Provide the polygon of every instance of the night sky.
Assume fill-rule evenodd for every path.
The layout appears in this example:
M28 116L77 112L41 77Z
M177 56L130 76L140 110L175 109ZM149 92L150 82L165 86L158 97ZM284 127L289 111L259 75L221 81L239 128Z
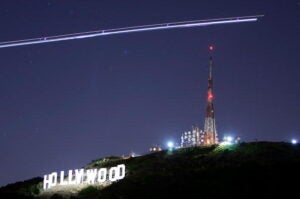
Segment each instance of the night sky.
M94 159L112 155L145 154L152 145L157 144L164 147L167 140L179 142L180 134L195 125L203 129L205 112L209 54L208 47L211 43L215 45L213 74L214 78L215 110L217 129L221 138L225 133L240 137L244 141L288 141L292 138L300 138L299 106L300 98L300 0L262 1L261 0L237 1L212 0L206 1L171 1L165 0L137 1L91 1L68 1L9 0L0 2L0 42L6 41L104 29L179 21L264 14L257 22L144 32L34 45L0 49L0 186L57 171L79 168Z

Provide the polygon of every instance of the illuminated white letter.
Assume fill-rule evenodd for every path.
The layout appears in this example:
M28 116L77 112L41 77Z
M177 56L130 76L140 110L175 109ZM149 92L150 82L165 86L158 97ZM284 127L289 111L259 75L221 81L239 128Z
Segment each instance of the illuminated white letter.
M50 176L51 175L44 175L43 185L43 189L46 190L48 187L49 189L50 179L51 181ZM48 176L48 180L47 178Z
M49 186L49 188L57 185L57 175L58 177L57 172L53 172L51 175L51 182Z
M69 185L73 185L76 184L76 180L72 180L74 179L73 176L73 170L69 170L68 175L68 183Z
M65 178L64 173L64 171L61 171L60 174L60 185L66 185L69 183L66 181L64 181L64 176Z
M118 177L118 180L123 179L125 176L125 166L126 165L122 164L117 166L118 170L118 175L119 173Z
M111 167L109 171L109 180L112 182L116 181L117 179L118 181L119 171L118 173L118 168L116 167Z
M54 172L48 175L48 179L47 180L47 175L44 175L44 179L43 186L44 190L48 189L54 186L56 186L57 182L57 174L58 173Z
M87 183L90 184L94 184L95 183L95 179L97 175L97 169L90 169L88 170L87 171Z
M76 184L81 184L83 181L84 169L79 169L81 170L76 169L75 172L75 176Z
M98 177L97 181L100 183L102 183L106 181L107 175L107 169L106 168L102 168L100 169L99 169L98 173Z

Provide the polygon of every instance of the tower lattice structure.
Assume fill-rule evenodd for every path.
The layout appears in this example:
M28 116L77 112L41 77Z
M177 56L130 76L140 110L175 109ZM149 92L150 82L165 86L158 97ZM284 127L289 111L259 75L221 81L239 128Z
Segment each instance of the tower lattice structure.
M207 99L207 103L205 115L204 130L204 134L203 145L210 145L217 144L218 142L217 130L216 129L215 114L213 100L214 100L213 89L213 82L212 73L213 59L212 55L213 47L211 46L210 45L209 49L211 52L211 54L209 60L209 73L208 84Z

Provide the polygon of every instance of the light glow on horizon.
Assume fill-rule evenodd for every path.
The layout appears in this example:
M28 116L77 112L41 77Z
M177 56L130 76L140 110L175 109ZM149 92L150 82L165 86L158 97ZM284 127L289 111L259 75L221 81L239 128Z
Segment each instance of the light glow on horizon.
M229 136L225 136L223 139L223 140L224 141L219 144L223 146L224 145L232 145L233 143L233 137Z
M170 140L167 144L168 148L171 149L174 147L174 143L171 141Z
M299 142L295 139L292 139L291 142L293 144L297 144Z

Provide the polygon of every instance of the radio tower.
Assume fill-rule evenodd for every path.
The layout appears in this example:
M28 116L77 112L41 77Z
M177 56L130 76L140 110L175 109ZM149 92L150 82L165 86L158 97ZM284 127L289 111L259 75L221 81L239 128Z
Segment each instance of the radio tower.
M206 113L205 117L204 130L204 136L203 145L210 145L217 144L218 142L217 132L216 128L215 119L214 109L213 102L214 98L213 93L213 87L212 68L213 60L212 55L214 48L213 46L209 46L210 55L209 62L209 74L208 83L207 100Z

